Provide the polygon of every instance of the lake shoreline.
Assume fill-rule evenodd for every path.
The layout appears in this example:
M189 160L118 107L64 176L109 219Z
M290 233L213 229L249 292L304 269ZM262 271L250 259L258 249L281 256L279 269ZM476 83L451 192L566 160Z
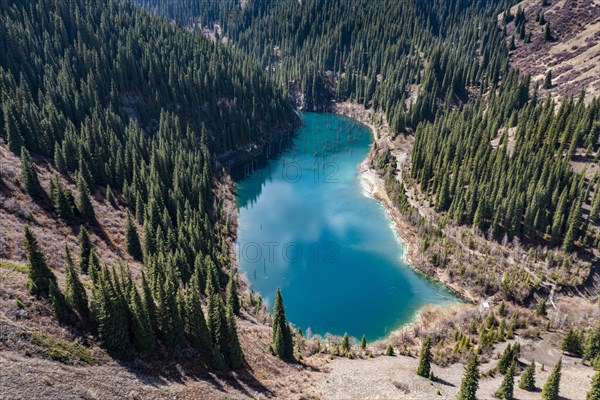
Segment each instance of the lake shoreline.
M359 164L359 177L365 192L383 205L394 224L397 236L406 244L406 250L403 255L404 261L410 268L443 285L460 297L472 303L477 303L482 299L464 287L454 282L438 268L419 268L425 261L418 262L420 255L418 250L422 243L421 239L417 230L403 215L392 201L385 187L383 179L371 165L375 155L374 146L372 145L366 158ZM403 154L393 154L404 163L409 162L410 152L405 149L399 149L391 145L390 130L383 113L375 113L371 110L366 110L363 105L347 102L333 104L331 108L332 113L349 117L367 126L372 131L374 142L379 147L384 145L392 149L393 153L403 152ZM398 328L407 327L419 321L419 312L412 322ZM412 142L408 140L406 144L412 146Z

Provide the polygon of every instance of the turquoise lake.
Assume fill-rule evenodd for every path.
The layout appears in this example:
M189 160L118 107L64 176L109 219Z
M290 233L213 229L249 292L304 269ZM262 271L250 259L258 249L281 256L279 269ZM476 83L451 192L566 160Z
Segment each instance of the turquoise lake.
M365 195L359 178L359 165L366 157L373 139L370 129L349 118L331 114L302 113L303 125L286 151L236 183L236 197L239 213L237 252L240 268L246 274L252 288L271 306L277 287L281 288L288 318L294 325L318 334L347 334L359 338L365 333L368 340L380 339L402 325L411 322L420 308L427 304L448 304L460 301L447 289L411 269L404 261L405 244L398 238L392 221L383 206L374 199Z

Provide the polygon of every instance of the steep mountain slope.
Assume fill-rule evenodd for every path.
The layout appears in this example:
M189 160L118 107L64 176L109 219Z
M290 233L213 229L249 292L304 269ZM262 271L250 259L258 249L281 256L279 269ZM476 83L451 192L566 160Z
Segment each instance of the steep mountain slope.
M226 177L214 157L227 153L233 161L248 146L255 150L292 132L298 116L282 94L251 60L243 55L154 16L124 1L2 1L0 63L0 159L2 167L0 178L0 256L3 278L3 350L29 353L32 345L36 357L79 363L112 362L106 352L116 359L182 359L199 370L239 368L244 362L235 321L239 312L238 288L229 254L231 243L231 219L222 209L231 187L222 184ZM21 376L4 376L19 389ZM232 300L225 302L224 289L227 284Z
M525 350L522 364L536 358L549 365L559 360L559 341L570 326L587 327L598 321L598 263L600 175L575 168L573 163L598 166L600 102L563 101L560 108L532 93L528 79L509 69L506 37L495 18L509 2L427 0L416 2L313 0L202 2L182 0L165 10L154 0L140 2L187 23L209 27L216 39L229 38L227 47L119 0L0 0L0 363L0 385L7 398L307 398L398 395L413 399L455 395L466 358L479 353L485 366L481 396L491 398L502 378L493 371L504 341L522 340ZM326 110L343 99L371 108L372 122L392 128L382 134L365 167L379 176L390 205L413 227L415 266L434 276L448 276L459 290L468 287L480 304L449 310L425 310L420 319L382 342L341 351L341 338L305 338L299 332L293 336L298 363L284 362L270 353L271 329L264 305L236 277L231 247L236 220L229 179L219 161L238 161L290 131L298 121L282 90L287 90L306 108ZM563 398L583 398L592 368L570 355L564 364ZM415 356L427 334L433 338L436 381L414 377ZM47 264L59 290L39 290L27 280L30 272ZM80 281L89 300L91 319L73 303L73 280ZM37 239L39 254L22 242L26 225ZM389 344L400 357L383 358ZM46 276L38 281L51 286L53 279ZM240 312L235 313L237 290Z
M511 8L512 15L516 15L520 9L524 11L525 19L524 30L527 41L523 39L514 23L507 26L507 39L515 38L515 48L510 54L510 64L524 73L531 75L533 82L537 82L541 87L540 92L543 96L547 91L559 100L567 96L578 96L581 91L585 90L585 98L587 103L600 94L600 1L596 0L585 1L565 0L548 2L544 7L540 1L528 0L519 3ZM543 89L543 83L549 70L552 74L552 87ZM546 26L549 26L551 36L550 40L546 40L545 35Z

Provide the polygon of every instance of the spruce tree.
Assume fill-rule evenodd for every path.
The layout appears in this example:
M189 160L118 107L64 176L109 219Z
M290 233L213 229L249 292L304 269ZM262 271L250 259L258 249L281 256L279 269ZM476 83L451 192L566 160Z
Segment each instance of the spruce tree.
M587 337L585 341L584 348L584 359L589 360L596 360L600 361L600 321L598 321L595 326Z
M100 268L100 261L98 257L92 249L89 258L88 267L87 272L90 279L94 284L97 283L97 279L99 274Z
M350 353L350 346L349 337L347 333L345 333L342 339L341 344L341 350L343 355L346 356Z
M513 400L514 388L515 362L513 362L508 369L505 375L500 387L496 393L496 397L503 400Z
M541 395L543 400L557 400L559 395L559 390L561 375L561 367L562 361L560 358L558 362L555 366L551 372L547 381L543 387Z
M277 356L283 359L293 359L293 342L291 332L285 316L285 309L282 297L281 291L278 287L276 294L273 310L273 324L272 343L271 343L273 350Z
M600 400L600 370L593 375L591 382L591 387L588 393L587 392L586 400Z
M574 356L580 357L583 354L581 335L577 332L572 329L574 328L569 328L569 330L563 339L561 346L561 350Z
M35 166L29 153L25 147L21 147L21 154L20 158L21 162L21 177L24 187L26 191L32 198L37 199L42 199L44 192L39 181L37 172Z
M55 211L60 218L68 222L73 221L74 214L72 204L72 196L69 190L63 186L59 177L55 175L51 178L50 185L50 193L54 208Z
M51 282L56 286L56 278L54 274L47 265L45 258L40 248L36 237L27 225L24 230L24 245L27 256L27 265L28 275L27 286L31 294L43 297L48 296L49 286Z
M114 196L113 192L110 186L108 185L107 184L106 191L106 199L111 206L116 207L116 200Z
M54 281L49 281L49 293L48 297L54 314L57 319L62 323L72 323L72 315L69 306L66 301L64 296Z
M185 316L184 321L186 338L191 347L200 352L207 355L211 354L211 341L210 336L203 311L202 311L200 295L196 288L192 287L187 287L185 295Z
M131 214L127 211L126 223L125 228L125 239L126 249L129 254L136 260L141 261L143 257L142 250L138 234L137 229L133 221L132 222Z
M65 298L71 309L77 312L82 321L87 322L90 318L90 313L87 295L84 287L79 278L74 266L70 252L67 246L65 246L66 259L65 266L65 282L66 286L65 291Z
M390 344L386 347L385 354L387 356L394 356L394 347Z
M81 216L85 220L90 223L95 222L95 212L91 200L90 195L90 191L86 182L80 170L77 175L77 186L78 194L77 207Z
M427 378L430 376L431 370L431 337L428 335L423 343L420 355L419 365L416 373L420 376Z
M366 335L363 335L363 336L360 343L360 348L363 350L367 349L366 348L367 343L366 339Z
M131 291L129 303L130 314L131 316L132 341L136 351L147 354L152 354L156 353L157 349L156 339L153 331L148 312L142 301L137 288L133 284Z
M524 390L529 391L535 391L535 361L532 361L525 369L520 379L519 383L519 387Z
M553 39L552 33L551 31L550 22L548 22L545 26L544 35L544 39L547 41L552 41Z
M542 300L537 307L535 313L536 316L547 316L547 311L546 300Z
M14 113L7 102L3 103L4 125L4 129L6 133L6 138L7 144L11 152L12 152L16 155L20 154L24 145L24 140L22 136L19 131L19 125L15 118Z
M227 305L232 308L235 315L239 315L240 311L240 301L239 296L237 290L237 283L233 271L229 275L229 279L226 291Z
M552 71L550 70L548 70L547 74L546 74L543 87L545 88L543 89L548 89L552 88Z
M153 332L156 339L160 334L160 329L159 325L157 308L155 303L153 294L148 283L145 272L142 272L141 284L142 288L143 300L144 308L146 309Z
M465 372L463 377L458 395L458 400L476 400L476 393L479 387L479 363L477 355L472 355L469 359L465 368Z
M84 225L80 226L80 231L78 237L79 242L80 246L80 259L79 268L83 273L87 273L89 268L91 252L92 252L92 245L90 237L88 232Z
M231 307L227 306L226 309L228 336L227 344L228 346L228 353L227 360L228 364L231 369L236 369L240 368L243 364L244 360L244 354L241 347L238 336L237 331L234 312Z
M172 271L166 276L164 284L159 287L158 317L160 324L161 335L166 346L172 349L178 349L185 346L184 326L180 313L177 298L178 291Z
M121 356L125 354L130 347L128 315L128 310L123 308L123 304L106 268L104 266L99 274L98 285L94 285L94 303L95 317L97 324L98 337L101 341L103 346L111 354L115 356Z
M508 344L503 353L500 359L499 359L497 368L498 370L501 374L505 374L513 361L514 357L514 353L511 344Z
M67 172L67 168L66 161L60 146L56 145L55 144L54 151L54 164L57 170L62 174L68 173Z
M506 305L504 301L502 301L499 306L498 313L502 316L506 316Z
M208 299L208 317L207 324L213 344L212 354L213 353L212 365L215 369L220 370L225 369L228 364L225 358L226 346L226 337L228 332L227 325L224 321L224 309L222 299L218 293L213 293Z

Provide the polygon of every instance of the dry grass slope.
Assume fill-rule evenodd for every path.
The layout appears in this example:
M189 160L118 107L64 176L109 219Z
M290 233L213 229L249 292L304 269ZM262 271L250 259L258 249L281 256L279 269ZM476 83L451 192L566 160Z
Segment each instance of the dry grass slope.
M511 64L522 72L530 74L532 81L540 83L540 95L544 96L549 92L558 101L565 96L578 96L581 90L585 90L587 103L600 94L600 0L549 0L549 7L541 7L541 0L524 0L510 10L514 16L518 8L524 9L527 20L525 32L531 32L531 43L525 43L520 40L513 21L507 25L507 43L514 34L517 48L511 52L510 59ZM536 14L542 10L545 20L550 22L553 41L544 40L544 27L536 22ZM553 73L553 87L548 90L541 88L546 74L550 69Z

